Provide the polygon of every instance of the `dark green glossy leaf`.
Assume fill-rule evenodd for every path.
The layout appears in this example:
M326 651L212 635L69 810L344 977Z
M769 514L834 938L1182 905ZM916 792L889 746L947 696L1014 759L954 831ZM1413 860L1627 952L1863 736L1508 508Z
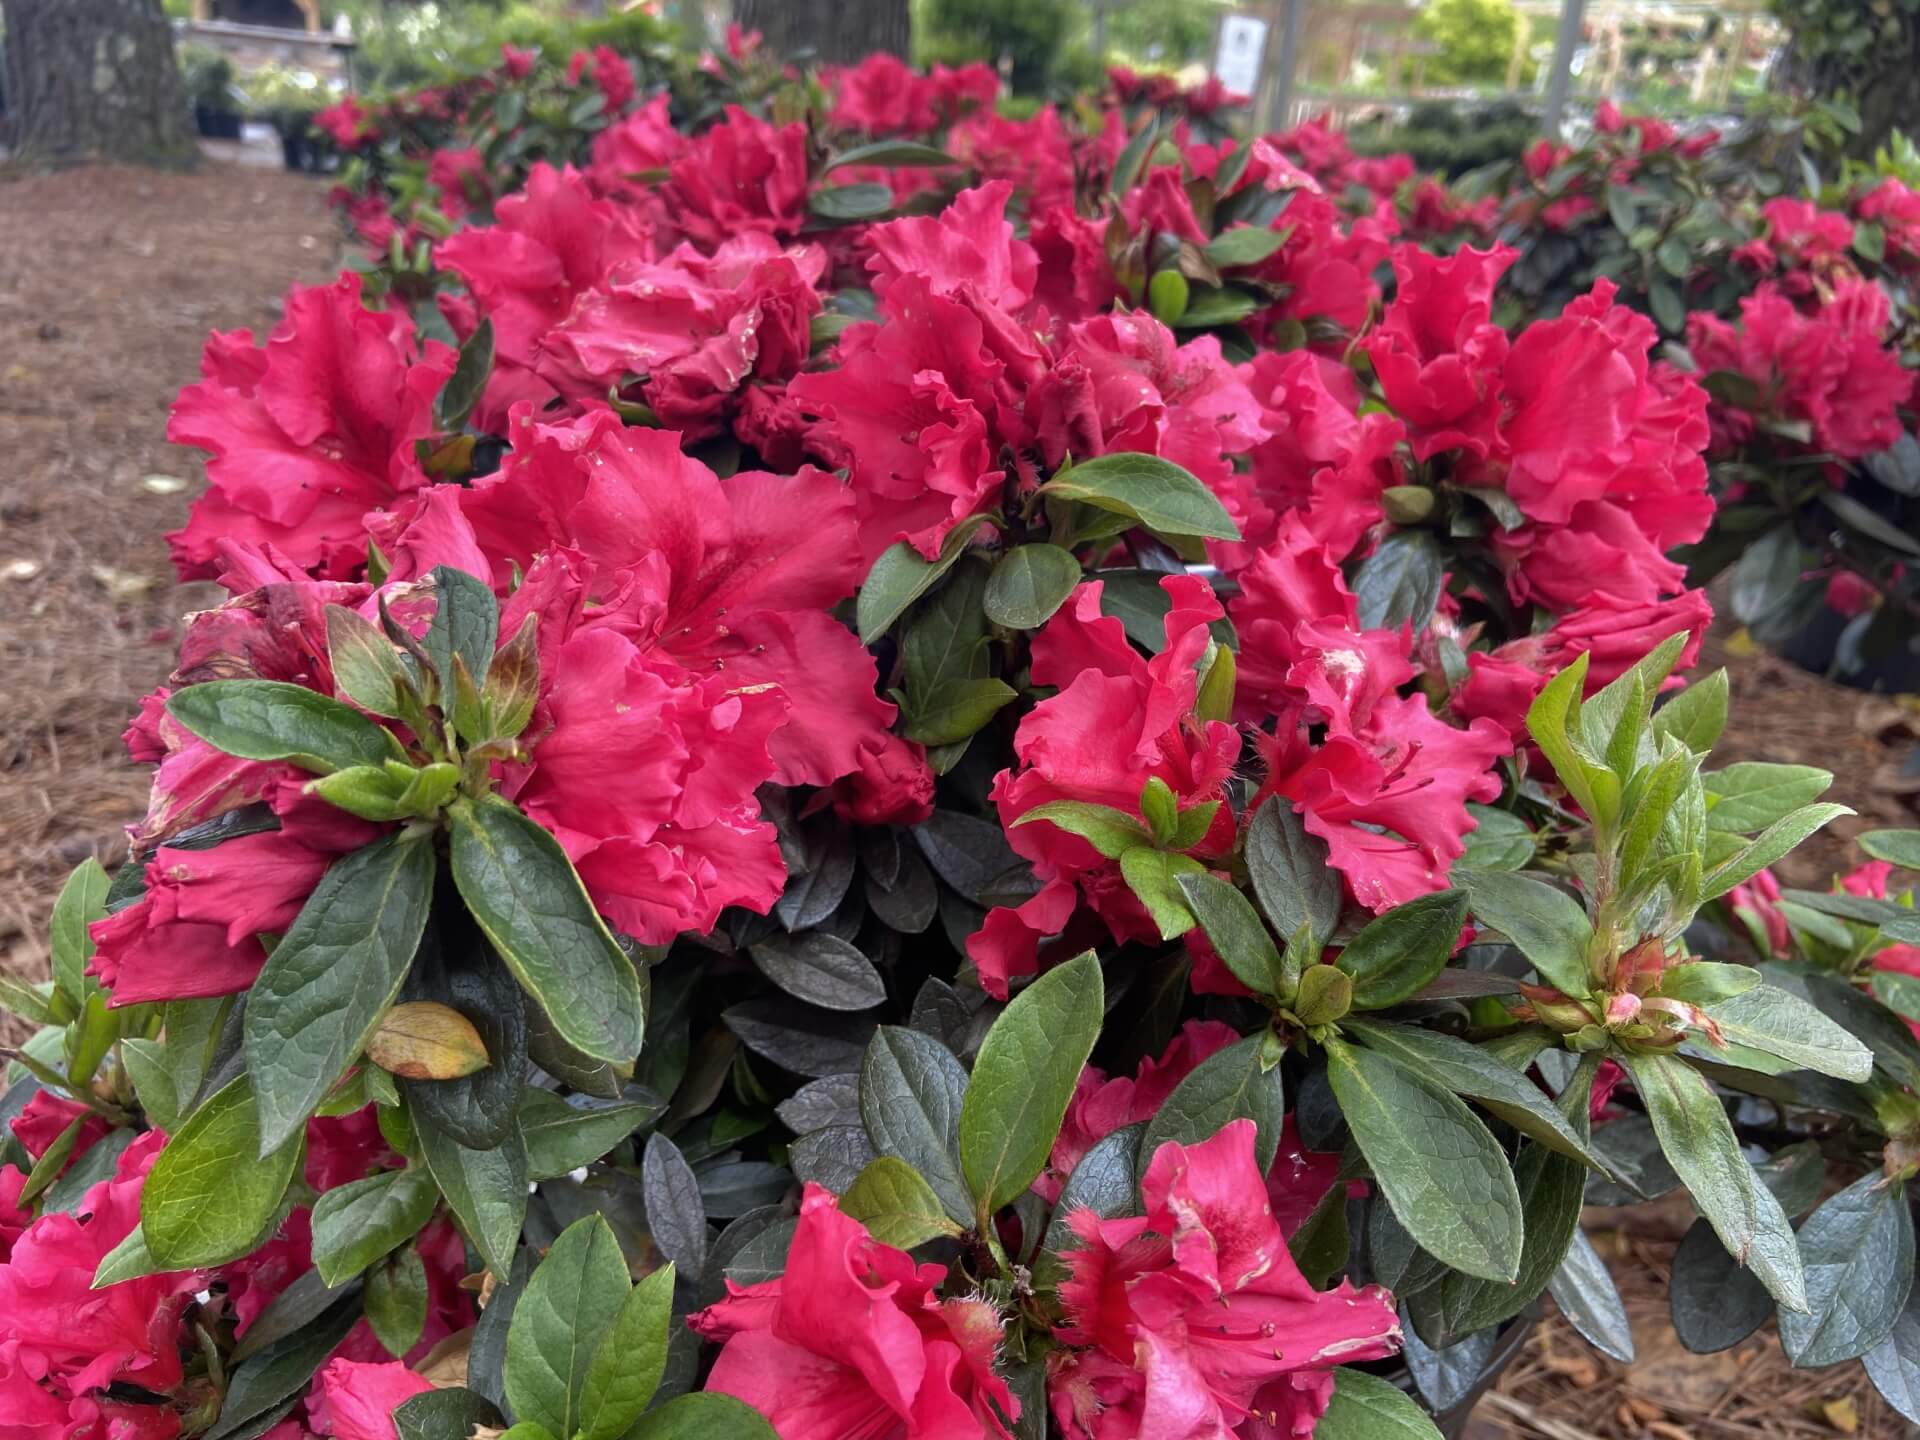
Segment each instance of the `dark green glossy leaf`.
M277 1149L300 1130L321 1099L359 1055L387 1007L396 999L422 937L432 897L435 860L431 843L397 833L333 862L270 957L249 993L244 1022L245 1050L258 1095L262 1153Z
M1871 1173L1817 1207L1797 1235L1806 1279L1807 1313L1782 1311L1778 1320L1783 1348L1797 1367L1819 1368L1858 1358L1887 1339L1906 1304L1913 1277L1915 1253L1914 1226L1903 1183L1889 1183L1883 1174Z
M629 1062L639 1053L645 1029L644 1003L633 964L615 943L559 844L548 831L497 796L477 802L458 801L450 810L452 872L463 900L519 983L535 999L561 1039L591 1058L617 1063Z
M412 1168L384 1172L325 1191L313 1206L313 1263L328 1285L339 1285L416 1235L431 1217L439 1201L439 1191L431 1175L423 1169Z
M1383 1055L1335 1041L1328 1046L1329 1075L1343 1115L1400 1223L1421 1247L1458 1270L1490 1280L1513 1281L1519 1273L1523 1241L1523 1215L1516 1183L1506 1157L1484 1125L1450 1092Z
M1428 983L1446 964L1465 922L1468 900L1464 890L1446 890L1407 902L1368 923L1342 950L1335 964L1353 979L1352 1009L1376 1010L1402 1002Z
M1100 964L1090 951L1044 974L1012 1000L983 1040L963 1104L958 1133L962 1170L980 1216L988 1216L1024 1192L1043 1167L1100 1027L1104 1007Z
M965 1225L973 1221L974 1205L959 1164L959 1122L969 1077L956 1058L938 1041L915 1030L885 1025L877 1029L860 1064L859 1113L876 1151L901 1158L928 1181L949 1217Z
M1256 1127L1255 1159L1262 1173L1269 1169L1277 1152L1284 1121L1285 1098L1281 1068L1266 1055L1264 1032L1248 1037L1207 1058L1176 1087L1149 1121L1141 1144L1142 1172L1163 1143L1199 1144L1212 1138L1221 1128L1237 1119L1252 1119Z
M193 685L176 692L167 700L167 712L185 728L227 754L258 761L289 761L319 775L358 765L380 766L385 760L403 758L396 741L387 732L351 708L304 686L261 680L232 680Z

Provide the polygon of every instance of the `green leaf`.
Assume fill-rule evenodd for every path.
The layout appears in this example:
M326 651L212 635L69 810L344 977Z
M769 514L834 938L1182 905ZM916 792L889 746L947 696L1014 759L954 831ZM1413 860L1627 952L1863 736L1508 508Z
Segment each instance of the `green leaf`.
M1709 797L1708 830L1744 834L1764 828L1821 796L1832 784L1832 773L1813 767L1743 761L1701 776Z
M318 775L357 765L381 765L387 758L404 759L397 741L387 731L344 704L299 685L261 680L225 680L193 685L174 693L165 704L169 714L180 724L224 753L253 761L289 761Z
M1331 1024L1347 1016L1352 1008L1353 983L1350 977L1333 965L1316 963L1305 966L1300 976L1296 995L1290 1007L1301 1023L1309 1027Z
M1104 1004L1101 968L1089 951L1044 974L1014 998L991 1027L981 1045L961 1111L958 1134L962 1171L982 1222L1024 1192L1043 1167L1100 1028Z
M1873 1054L1864 1044L1809 1003L1778 987L1762 985L1704 1006L1707 1014L1719 1025L1727 1041L1785 1059L1795 1066L1856 1083L1867 1081L1872 1069Z
M1156 845L1168 847L1178 826L1179 818L1178 802L1170 786L1156 775L1148 779L1140 792L1139 809L1151 832Z
M1199 329L1233 324L1244 319L1262 307L1262 300L1242 289L1228 287L1214 290L1203 289L1189 301L1173 324L1177 329Z
M1870 987L1874 996L1885 1006L1910 1022L1920 1021L1920 977L1910 976L1900 972L1876 970L1870 977Z
M336 687L357 705L375 714L394 717L400 713L399 686L407 676L394 644L377 625L344 606L327 605L325 612L329 659Z
M644 1415L628 1436L626 1440L779 1440L766 1418L749 1406L729 1395L704 1391L685 1394Z
M464 902L519 983L538 1003L560 1038L587 1056L614 1063L630 1062L640 1051L645 1028L643 1000L636 971L600 919L564 851L549 832L498 796L489 796L477 802L462 800L450 807L452 874Z
M417 1167L384 1172L325 1191L314 1204L312 1215L312 1256L315 1267L329 1286L340 1285L417 1234L431 1218L440 1193L430 1173Z
M528 1178L535 1181L555 1178L600 1159L659 1112L651 1106L635 1104L571 1104L549 1090L530 1086L522 1088L518 1120L528 1163Z
M469 1149L443 1131L425 1115L415 1112L414 1122L423 1160L451 1210L489 1270L503 1282L510 1273L514 1251L524 1222L527 1204L528 1166L525 1148L516 1130L504 1143L487 1150Z
M1664 331L1671 335L1678 335L1684 330L1686 318L1686 304L1680 293L1669 279L1657 278L1651 282L1648 295L1650 308L1654 317Z
M1287 242L1288 232L1239 224L1217 235L1203 250L1204 257L1218 269L1257 264L1271 256Z
M968 1086L967 1072L941 1042L914 1029L883 1025L876 1030L860 1064L859 1109L869 1138L880 1155L901 1158L931 1185L949 1217L965 1225L972 1222L975 1206L959 1164L959 1123Z
M973 677L945 681L934 685L912 702L903 732L906 738L931 747L959 743L977 733L1003 708L1017 698L1017 692L999 678Z
M1025 544L1008 551L994 567L985 589L984 604L986 616L996 624L1015 630L1035 630L1057 611L1083 579L1080 563L1069 550L1050 544Z
M1663 1153L1729 1252L1745 1261L1785 1310L1806 1311L1807 1301L1802 1266L1794 1235L1783 1209L1744 1156L1721 1102L1708 1082L1684 1062L1672 1056L1628 1054L1621 1056L1644 1103Z
M1354 980L1351 1007L1362 1010L1378 1009L1400 1003L1423 987L1444 968L1465 923L1469 898L1464 890L1446 890L1407 902L1368 923L1343 949L1334 963Z
M1179 882L1183 876L1205 874L1205 865L1187 856L1145 847L1136 847L1125 852L1120 859L1121 876L1155 921L1162 939L1176 939L1194 927L1196 919L1186 906Z
M1258 995L1279 996L1283 983L1281 956L1257 911L1238 888L1208 873L1180 875L1178 882L1188 909L1196 917L1217 954L1241 982Z
M1330 938L1339 921L1342 899L1340 874L1331 867L1326 843L1308 833L1286 797L1274 795L1260 806L1248 827L1245 850L1248 875L1262 910L1278 935L1291 937L1305 924L1320 941Z
M1038 821L1045 821L1064 831L1086 840L1105 857L1116 860L1133 848L1153 845L1153 838L1141 823L1125 812L1111 807L1076 801L1052 801L1028 809L1014 823L1014 827Z
M1729 687L1727 672L1723 668L1671 696L1654 714L1652 724L1655 736L1671 736L1700 756L1709 753L1725 728L1728 713Z
M856 626L862 643L871 644L887 632L912 603L920 597L966 553L970 539L985 521L985 516L975 516L959 522L945 537L937 560L927 561L907 542L896 542L880 554L860 587L856 603Z
M96 950L89 933L90 924L105 917L105 901L111 881L98 861L89 857L71 872L56 899L50 921L51 971L57 990L77 1007L101 987L84 973Z
M1137 181L1158 138L1159 116L1150 114L1141 127L1128 141L1116 159L1110 181L1110 193L1117 198L1124 195Z
M0 974L0 1007L37 1026L53 1025L57 1022L48 1000L54 989L49 981L34 986Z
M1349 1263L1352 1239L1348 1216L1347 1186L1335 1184L1328 1187L1312 1210L1288 1239L1289 1252L1299 1270L1314 1289L1321 1290Z
M792 935L776 934L749 948L756 966L783 991L811 1004L838 1011L865 1011L882 1003L886 997L886 983L872 962L852 943L824 931L810 931Z
M1660 996L1702 1006L1709 1005L1743 994L1761 984L1760 974L1749 965L1703 962L1684 962L1663 972L1655 991Z
M1536 1145L1523 1146L1512 1168L1526 1223L1518 1276L1512 1283L1477 1278L1451 1271L1407 1302L1421 1337L1435 1344L1451 1344L1513 1317L1536 1299L1558 1271L1578 1230L1586 1171L1579 1162Z
M1882 860L1904 869L1920 871L1920 830L1877 829L1865 832L1855 837L1860 849L1872 859Z
M1909 1303L1886 1339L1863 1356L1863 1364L1875 1387L1897 1413L1910 1422L1920 1425L1920 1293L1910 1294Z
M1636 1358L1631 1327L1620 1293L1606 1264L1583 1232L1576 1227L1567 1254L1547 1287L1564 1317L1590 1345L1623 1364L1632 1364Z
M827 165L824 174L845 166L868 165L887 167L925 167L958 166L963 162L936 147L904 140L883 140L857 146L834 157Z
M840 1200L843 1212L864 1223L879 1242L907 1250L937 1237L960 1235L961 1227L948 1217L941 1199L917 1170L897 1156L885 1155L867 1164Z
M642 1193L648 1229L656 1249L689 1274L700 1274L705 1267L708 1245L707 1213L700 1183L682 1152L669 1136L657 1131L649 1138L643 1152L641 1170Z
M138 1224L98 1262L89 1287L95 1291L134 1279L166 1272L170 1267L156 1260L146 1246L142 1227Z
M1549 1149L1602 1170L1606 1168L1583 1134L1566 1119L1558 1106L1523 1073L1464 1040L1432 1030L1355 1019L1344 1026L1367 1046L1455 1093L1474 1100L1496 1116Z
M1707 874L1701 901L1716 899L1782 858L1802 841L1835 818L1856 813L1848 806L1821 802L1798 809L1772 824L1749 844Z
M37 1198L64 1170L89 1116L83 1113L71 1121L47 1147L33 1164L13 1202L14 1209L26 1211Z
M1345 1367L1334 1368L1335 1387L1332 1399L1313 1429L1314 1440L1440 1440L1440 1432L1416 1403L1389 1381Z
M1459 872L1456 876L1467 888L1475 916L1504 935L1525 955L1546 982L1571 997L1583 997L1593 990L1586 955L1594 933L1580 904L1562 891L1526 876L1505 872Z
M433 892L435 859L430 839L396 833L333 862L274 951L249 992L244 1021L245 1050L259 1098L261 1153L274 1150L300 1131L314 1108L360 1053L386 1009L396 999L424 932Z
M1387 537L1355 572L1352 589L1357 604L1358 622L1363 629L1395 629L1410 622L1416 637L1424 630L1437 604L1444 578L1444 565L1435 538L1426 530L1397 530Z
M494 1407L484 1396L462 1386L423 1392L402 1403L392 1414L398 1440L469 1440L478 1425L497 1430L504 1422Z
M1885 260L1886 238L1884 226L1873 221L1861 221L1855 225L1852 237L1852 247L1862 258L1877 263Z
M592 1356L581 1393L579 1428L574 1440L618 1440L637 1421L658 1388L667 1363L675 1270L668 1264L647 1274L628 1294L611 1329Z
M141 1228L148 1252L169 1269L185 1270L224 1264L247 1253L263 1240L275 1222L283 1198L304 1154L304 1131L263 1152L252 1079L241 1074L208 1099L167 1143L150 1171L140 1196Z
M1067 1220L1076 1209L1090 1209L1102 1219L1119 1218L1137 1213L1139 1151L1146 1124L1137 1122L1109 1133L1083 1155L1063 1184L1043 1240L1043 1249L1056 1254L1080 1245Z
M498 639L499 605L488 583L453 567L438 564L429 573L438 603L422 643L442 681L442 709L455 691L454 658L461 659L474 686L484 685Z
M889 186L875 182L852 183L815 189L808 198L809 209L817 216L838 223L846 223L872 220L889 213L894 208L893 193Z
M355 1298L342 1297L306 1326L260 1348L231 1372L218 1422L206 1434L206 1440L225 1440L305 1390L315 1372L358 1322L361 1310Z
M518 1418L538 1424L557 1437L573 1437L586 1418L584 1400L589 1370L604 1341L612 1337L631 1290L628 1269L612 1230L603 1216L594 1213L566 1227L533 1273L514 1310L506 1344L505 1383L507 1398Z
M436 429L442 432L457 432L463 428L482 396L492 373L495 351L494 334L490 317L483 317L474 332L460 345L455 368L436 399L434 408Z
M1329 1075L1339 1107L1396 1217L1421 1248L1454 1268L1489 1280L1511 1281L1517 1278L1523 1245L1523 1217L1515 1179L1506 1157L1482 1122L1455 1096L1421 1074L1405 1068L1383 1055L1335 1040L1328 1043Z
M425 1269L417 1249L408 1245L367 1271L362 1302L369 1325L384 1348L398 1360L422 1338L430 1294Z
M1191 1145L1206 1142L1233 1120L1252 1119L1256 1128L1255 1156L1263 1175L1271 1166L1278 1149L1284 1122L1285 1100L1282 1071L1265 1056L1266 1031L1241 1040L1209 1057L1178 1084L1149 1121L1139 1149L1142 1173L1161 1145L1170 1142Z
M1241 539L1237 526L1212 492L1186 469L1156 456L1121 451L1086 461L1041 487L1043 493L1082 502L1132 520L1160 534L1230 540Z
M1808 1309L1805 1313L1782 1312L1778 1320L1783 1348L1797 1368L1820 1368L1859 1358L1889 1337L1906 1304L1914 1275L1915 1243L1913 1220L1903 1184L1874 1171L1822 1203L1799 1230L1798 1241L1805 1272Z

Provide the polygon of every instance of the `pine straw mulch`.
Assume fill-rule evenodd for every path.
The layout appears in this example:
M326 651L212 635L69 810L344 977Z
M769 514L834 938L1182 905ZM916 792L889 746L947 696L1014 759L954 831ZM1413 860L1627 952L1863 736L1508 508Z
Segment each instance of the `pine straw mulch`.
M1857 1362L1818 1371L1793 1369L1786 1360L1771 1321L1742 1343L1718 1355L1694 1355L1682 1347L1670 1324L1667 1285L1674 1248L1694 1214L1683 1198L1674 1197L1646 1206L1587 1212L1588 1234L1608 1262L1622 1293L1635 1338L1636 1361L1627 1367L1595 1352L1555 1313L1549 1314L1494 1391L1483 1397L1467 1429L1467 1440L1832 1440L1849 1435L1862 1440L1902 1440L1920 1433L1886 1406Z
M112 866L126 855L122 828L144 811L146 775L127 762L119 737L141 696L168 673L181 615L210 602L212 587L174 585L162 533L181 524L202 472L195 456L165 443L166 412L179 388L197 378L201 343L210 328L271 327L288 284L329 280L339 254L338 229L326 210L324 181L211 162L186 175L102 166L0 182L0 966L13 973L45 976L45 919L61 876L90 853Z

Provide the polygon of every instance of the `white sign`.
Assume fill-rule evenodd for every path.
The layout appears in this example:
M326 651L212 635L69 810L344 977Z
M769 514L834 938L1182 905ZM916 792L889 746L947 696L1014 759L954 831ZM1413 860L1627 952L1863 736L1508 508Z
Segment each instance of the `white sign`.
M1269 25L1266 20L1243 14L1230 14L1222 18L1214 72L1226 89L1243 95L1252 96L1257 90Z

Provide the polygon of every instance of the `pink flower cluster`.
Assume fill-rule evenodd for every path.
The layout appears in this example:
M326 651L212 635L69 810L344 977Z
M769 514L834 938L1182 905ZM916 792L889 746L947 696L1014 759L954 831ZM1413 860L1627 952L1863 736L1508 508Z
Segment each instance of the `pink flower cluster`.
M156 1130L143 1133L118 1154L111 1176L88 1189L73 1213L30 1215L16 1207L27 1177L10 1165L0 1169L0 1438L17 1440L171 1440L181 1432L180 1411L162 1400L183 1384L182 1356L197 1349L191 1328L228 1326L240 1338L287 1286L312 1269L310 1211L296 1207L261 1249L214 1270L151 1274L96 1290L90 1288L96 1267L138 1226L142 1187L168 1137ZM417 1343L400 1359L391 1358L363 1319L335 1349L295 1414L266 1432L274 1440L393 1440L392 1408L431 1385L408 1366L475 1318L472 1302L460 1285L465 1269L464 1245L450 1223L435 1220L414 1242L429 1280L426 1317ZM401 1163L386 1147L370 1108L349 1116L309 1121L305 1178L318 1191ZM13 1133L36 1159L82 1110L46 1097L13 1122ZM76 1163L106 1133L84 1128L68 1164Z

